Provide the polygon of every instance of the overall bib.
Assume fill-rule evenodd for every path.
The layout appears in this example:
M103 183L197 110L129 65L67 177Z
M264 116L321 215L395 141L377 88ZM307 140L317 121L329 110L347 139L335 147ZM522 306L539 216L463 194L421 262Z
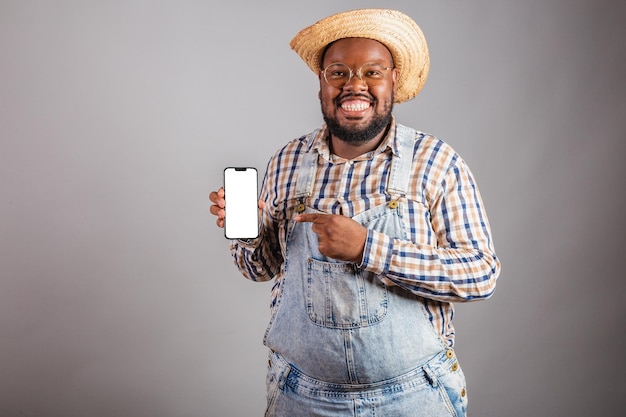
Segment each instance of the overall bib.
M268 405L266 416L294 417L303 416L409 416L413 417L464 416L466 406L465 379L454 354L437 334L429 319L421 298L396 286L387 286L374 274L360 269L353 263L334 260L321 254L318 249L317 235L313 232L311 223L297 223L288 219L288 234L281 294L265 335L264 342L271 350L267 380L268 390ZM402 218L404 202L412 170L415 131L398 124L396 134L399 145L399 154L392 157L386 192L391 199L386 203L355 215L353 219L368 228L399 239L407 239L406 225ZM304 156L296 184L296 198L303 202L311 195L317 168L317 152L310 150ZM312 213L318 211L300 204L299 211ZM315 132L308 139L314 140Z

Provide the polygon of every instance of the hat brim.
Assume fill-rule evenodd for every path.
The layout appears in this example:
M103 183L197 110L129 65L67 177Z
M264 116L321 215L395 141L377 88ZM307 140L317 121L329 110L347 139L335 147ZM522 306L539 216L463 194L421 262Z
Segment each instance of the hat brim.
M423 33L417 24L407 15L399 11L386 9L357 9L336 14L323 19L302 30L294 37L290 43L291 48L299 55L312 71L317 74L321 69L321 64L322 55L326 46L335 41L345 38L367 38L375 40L383 44L389 49L398 72L395 94L395 102L400 103L414 98L421 90L427 78L430 66L430 60L427 44Z

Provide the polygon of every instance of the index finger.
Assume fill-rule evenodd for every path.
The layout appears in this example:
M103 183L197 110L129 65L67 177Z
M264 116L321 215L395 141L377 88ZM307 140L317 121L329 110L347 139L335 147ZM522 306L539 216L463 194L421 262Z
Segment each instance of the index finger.
M216 203L218 199L223 199L225 194L224 191L223 187L220 187L218 191L214 191L210 192L209 197L210 201L214 203Z
M323 220L325 216L328 216L326 214L318 213L306 213L302 214L299 214L293 219L297 222L306 222L319 223Z

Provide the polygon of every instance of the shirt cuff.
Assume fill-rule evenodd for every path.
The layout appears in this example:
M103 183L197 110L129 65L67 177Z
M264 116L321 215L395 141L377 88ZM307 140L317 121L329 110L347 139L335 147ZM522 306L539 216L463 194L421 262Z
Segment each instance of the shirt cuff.
M382 233L371 230L368 230L364 250L362 261L358 267L365 270L369 271L378 275L385 275L389 270L391 261L391 257L393 253L393 239Z

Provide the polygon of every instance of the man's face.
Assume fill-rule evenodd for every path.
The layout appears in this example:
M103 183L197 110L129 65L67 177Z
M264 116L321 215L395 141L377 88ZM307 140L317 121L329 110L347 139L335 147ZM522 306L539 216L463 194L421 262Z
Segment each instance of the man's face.
M390 122L393 105L393 93L397 76L397 69L384 70L384 78L375 85L369 85L354 74L348 83L342 86L332 86L325 78L321 70L319 75L320 83L320 100L323 115L331 134L344 142L359 145L372 139L382 132ZM354 73L365 63L378 63L387 68L393 66L391 54L385 46L377 41L363 38L347 38L336 41L327 49L322 65L324 69L331 63L342 63L351 68Z

